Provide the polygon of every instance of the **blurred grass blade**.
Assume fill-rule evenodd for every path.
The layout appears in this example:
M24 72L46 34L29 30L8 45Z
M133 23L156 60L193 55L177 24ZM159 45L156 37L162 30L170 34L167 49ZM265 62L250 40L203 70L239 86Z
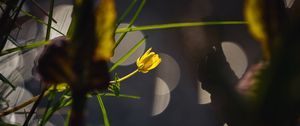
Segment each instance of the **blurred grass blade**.
M25 45L13 48L8 49L3 51L0 53L0 57L8 54L20 51L22 51L35 48L48 44L49 44L49 41L39 41L37 42L36 42Z
M128 28L129 27L122 28L118 28L116 31L116 33L120 33L136 31L154 30L161 29L177 28L184 27L193 27L202 26L219 25L236 25L245 24L248 22L242 21L214 21L210 22L194 22L176 23L165 24L149 25L136 27L132 27Z
M134 23L138 17L145 4L146 0L142 0L142 1L134 15L129 24L127 27L127 28L131 28ZM121 43L125 36L126 36L127 32L123 32L117 41L114 46L114 50L113 48L114 51L116 47Z
M122 63L130 56L135 52L138 48L139 47L145 42L147 37L146 37L142 39L138 42L138 43L133 46L135 47L133 47L124 55L119 59L118 59L114 65L109 69L109 72L113 71L115 69Z
M42 20L35 16L34 16L28 12L27 11L21 10L21 14L22 13L27 16L31 17L32 19L38 23L48 26L47 23L46 23ZM65 34L61 32L57 29L51 26L51 30L52 29L62 35L65 36Z
M69 126L69 122L71 115L71 110L68 110L66 119L64 123L64 126Z
M48 19L47 29L46 36L45 40L49 40L50 38L51 29L52 25L53 13L54 4L54 0L51 0L50 5L50 9Z
M137 2L137 0L132 0L132 1L129 6L128 6L124 12L118 20L117 22L117 26L121 25L119 24L122 23L129 14L129 13L133 8L134 6Z
M76 23L74 17L72 17L71 22L68 28L66 36L70 38L71 38L73 34L75 29L75 25Z
M43 124L44 126L47 122L52 116L55 112L64 107L65 107L67 103L69 103L70 100L71 102L71 98L67 98L63 96L66 95L70 95L70 91L65 91L56 103L50 106L49 108L43 116L42 120L39 123L39 125L43 126ZM48 97L52 97L54 96L50 96ZM67 105L68 106L72 104L70 104ZM53 92L54 94L56 93L54 92Z
M10 35L8 37L8 39L9 41L16 46L20 46L20 44L16 41L17 40Z
M55 99L55 91L50 91L50 94L49 94L47 103L46 108L42 117L42 119L40 123L40 126L42 126L49 120L46 120L46 118L49 114L48 110L49 111L52 107L53 108L52 102L53 103Z
M3 83L6 83L11 86L14 91L16 87L5 77L0 73L0 78Z
M100 95L97 95L97 97L102 113L104 122L104 126L110 126L108 118L108 115L104 104L102 99Z
M51 15L47 13L45 9L44 9L39 5L40 4L35 1L35 0L31 0L34 5L45 15L49 17L51 17L51 18L54 23L58 23L57 22L54 18L50 16Z

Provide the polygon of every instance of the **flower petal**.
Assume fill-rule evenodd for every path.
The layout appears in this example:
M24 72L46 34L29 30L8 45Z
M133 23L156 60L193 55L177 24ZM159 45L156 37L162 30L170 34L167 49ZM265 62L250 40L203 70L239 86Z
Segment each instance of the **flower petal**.
M161 61L161 58L160 60L159 55L154 52L151 52L151 49L153 48L149 48L142 56L137 59L136 64L138 68L139 71L143 73L146 73L158 66L158 65Z

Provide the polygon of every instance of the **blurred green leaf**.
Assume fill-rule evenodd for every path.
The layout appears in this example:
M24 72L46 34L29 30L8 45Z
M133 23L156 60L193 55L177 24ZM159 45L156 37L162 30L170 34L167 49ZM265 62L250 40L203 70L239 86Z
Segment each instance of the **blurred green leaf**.
M50 106L49 107L45 112L45 114L44 114L42 119L39 123L40 126L42 126L46 124L46 123L52 116L56 111L64 107L71 105L72 102L71 97L65 97L65 95L70 95L71 92L68 90L66 90L61 96L57 102L53 105L53 104ZM56 93L54 92L53 92L54 94Z
M0 53L0 57L8 54L20 51L23 51L39 47L45 45L49 44L49 41L38 41L36 42L30 43L28 44L13 48L7 49L3 51Z
M49 92L51 93L49 94L47 103L45 111L42 117L42 120L40 122L40 126L42 126L49 120L47 119L46 121L46 119L49 115L50 112L47 111L51 109L53 105L51 104L54 102L55 98L55 94L56 94L54 90L53 90Z
M68 110L66 119L64 123L64 126L69 126L69 121L71 117L71 110Z

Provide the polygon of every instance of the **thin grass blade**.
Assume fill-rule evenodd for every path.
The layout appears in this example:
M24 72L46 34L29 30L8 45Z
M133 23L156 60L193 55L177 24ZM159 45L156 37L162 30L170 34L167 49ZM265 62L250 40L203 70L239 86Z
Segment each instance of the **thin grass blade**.
M130 56L145 42L147 37L146 37L141 40L133 47L124 55L118 60L116 62L109 70L109 72L113 71L115 69L122 63Z
M244 21L213 21L211 22L192 22L176 23L162 24L150 25L135 27L129 27L131 28L126 27L122 28L119 28L114 32L119 33L123 33L137 31L155 30L162 29L176 28L185 27L197 27L202 26L219 25L243 25L248 23Z
M127 27L127 28L131 28L141 12L146 2L146 0L142 0L142 1L134 15L129 24ZM114 51L116 47L121 43L125 36L126 36L127 32L123 32L115 44L114 49L113 49Z
M119 24L121 23L125 20L126 16L127 18L130 12L133 8L134 6L137 2L137 0L132 0L132 1L129 6L128 6L124 12L118 20L117 22L117 26L121 25Z
M3 51L0 53L0 57L5 55L20 51L23 51L39 47L45 45L49 44L49 41L39 41L37 42L36 42L25 45L13 48L8 49Z
M7 78L0 73L0 78L3 83L10 85L13 90L17 89L16 88Z
M100 95L97 95L97 97L102 113L104 122L104 126L110 126L110 125L107 112L103 101Z
M42 20L35 16L34 16L28 12L23 10L21 10L21 13L27 16L32 18L32 19L38 23L40 23L40 24L48 26L49 25ZM57 29L51 26L51 30L52 29L57 32L63 36L67 36L66 35Z

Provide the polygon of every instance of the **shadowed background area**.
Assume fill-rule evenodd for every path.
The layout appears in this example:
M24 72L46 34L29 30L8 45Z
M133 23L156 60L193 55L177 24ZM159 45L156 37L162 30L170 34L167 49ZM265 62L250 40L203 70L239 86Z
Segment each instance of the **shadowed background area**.
M236 76L240 78L249 66L258 62L261 58L260 46L249 34L246 25L228 25L224 26L212 26L181 28L132 32L128 34L118 48L109 65L113 63L142 38L147 35L149 39L133 55L111 74L118 73L119 76L123 76L131 72L136 69L135 61L137 57L141 56L145 50L152 47L154 51L158 53L162 59L162 63L154 70L146 74L140 73L121 83L121 93L132 95L140 96L142 99L136 100L123 98L107 97L103 98L105 104L108 112L110 122L112 126L155 126L220 126L227 125L218 113L219 111L211 106L212 101L210 92L203 88L201 80L198 78L200 74L198 70L199 64L203 59L211 50L211 45L220 44L227 61ZM140 15L134 25L137 26L168 23L183 22L206 21L240 21L244 20L243 13L244 0L237 1L233 0L174 0L170 1L154 0L148 0ZM21 103L20 99L26 99L37 94L40 89L39 81L32 74L32 69L34 65L34 60L40 53L43 48L39 48L33 50L21 53L17 53L6 57L1 57L0 71L10 79L15 79L18 87L20 91L15 94L11 95L13 104ZM13 32L19 43L25 43L34 40L40 40L44 38L46 30L45 26L38 24L31 19L22 24L23 29L19 30ZM55 2L54 14L54 18L59 23L54 23L53 26L65 34L70 23L72 9L71 0L59 0ZM87 125L95 126L103 124L102 115L96 98L91 98L88 102L86 111L87 119ZM48 125L62 125L67 113L66 108L54 114ZM24 9L31 11L36 16L42 18L46 21L48 19L29 1ZM116 0L118 15L122 13L130 3L130 0ZM22 120L16 113L5 118L7 120L14 122ZM48 0L39 0L38 2L47 12L48 4ZM287 0L285 5L289 8L293 7L294 0ZM44 110L42 105L35 117L40 117ZM58 32L52 31L51 38L59 36ZM128 19L119 27L124 27L129 23L130 19ZM13 47L8 42L5 48ZM30 107L25 109L29 111ZM31 124L34 125L34 119Z

